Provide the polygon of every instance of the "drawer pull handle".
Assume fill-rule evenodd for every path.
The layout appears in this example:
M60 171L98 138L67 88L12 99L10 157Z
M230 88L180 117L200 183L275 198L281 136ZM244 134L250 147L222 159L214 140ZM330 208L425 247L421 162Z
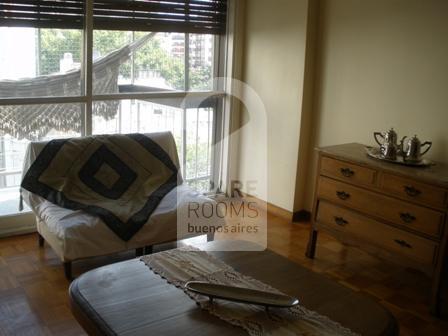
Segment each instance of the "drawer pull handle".
M405 241L403 240L396 239L394 240L395 242L396 243L402 247L409 248L411 249L412 247L412 245L411 245Z
M342 175L348 178L349 178L355 175L355 172L349 168L341 168L340 171Z
M407 223L411 223L416 220L416 217L409 213L400 213L400 218L401 218L403 222Z
M422 192L414 187L412 186L404 186L404 189L407 195L411 197L415 197L419 196Z
M346 221L343 217L339 217L335 216L334 219L336 224L340 226L344 226L350 223L347 222L349 221Z
M350 196L351 195L343 191L337 191L336 193L337 197L341 199L342 200L347 200Z

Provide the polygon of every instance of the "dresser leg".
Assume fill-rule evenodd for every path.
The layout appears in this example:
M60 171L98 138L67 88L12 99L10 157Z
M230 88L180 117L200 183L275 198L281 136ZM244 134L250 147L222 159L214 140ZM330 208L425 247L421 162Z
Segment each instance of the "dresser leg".
M433 275L430 309L431 314L439 318L447 319L448 315L448 306L446 303L448 299L448 248L444 247L448 244L448 241L443 241L440 250L445 252L439 254L439 259L435 271Z
M311 259L314 259L315 255L317 241L318 235L318 231L314 229L311 229L310 234L309 240L306 253L306 256Z

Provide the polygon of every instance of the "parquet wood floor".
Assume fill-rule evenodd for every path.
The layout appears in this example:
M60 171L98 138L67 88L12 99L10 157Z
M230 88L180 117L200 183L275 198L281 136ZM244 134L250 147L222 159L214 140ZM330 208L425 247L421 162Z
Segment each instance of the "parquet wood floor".
M448 323L432 317L428 312L428 299L430 288L430 280L421 273L403 268L383 260L378 259L356 248L344 246L325 234L320 235L316 260L309 260L304 255L308 234L308 224L293 224L277 217L269 215L268 238L269 248L286 257L344 285L371 297L387 307L398 319L402 335L448 335ZM68 293L69 284L64 277L61 263L48 245L41 249L37 246L37 235L31 234L22 236L0 239L0 335L84 335L83 331L71 314L69 306ZM130 252L111 257L98 258L74 263L74 275L102 265L135 257L134 253ZM162 246L157 249L167 248L171 246Z

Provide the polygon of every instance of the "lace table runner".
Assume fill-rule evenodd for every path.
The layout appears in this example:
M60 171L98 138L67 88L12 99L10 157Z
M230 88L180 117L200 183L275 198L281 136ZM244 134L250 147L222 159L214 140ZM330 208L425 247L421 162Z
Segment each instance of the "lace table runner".
M277 290L251 277L246 276L238 272L222 261L205 252L192 247L185 247L142 257L141 259L152 271L165 279L170 283L181 289L198 304L201 308L206 310L211 314L233 325L243 328L250 336L273 335L336 336L357 335L350 330L324 316L299 305L289 309L270 308L267 312L264 307L237 303L221 300L214 300L212 304L207 297L188 291L184 287L188 281L205 281L216 284L236 286L282 294Z

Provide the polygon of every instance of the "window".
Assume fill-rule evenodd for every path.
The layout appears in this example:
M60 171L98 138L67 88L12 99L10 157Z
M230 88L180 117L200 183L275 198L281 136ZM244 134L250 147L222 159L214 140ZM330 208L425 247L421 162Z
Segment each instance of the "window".
M218 180L215 146L222 121L223 94L213 84L213 78L220 76L222 67L219 60L223 60L227 4L226 0L185 0L155 1L151 0L67 1L48 0L34 1L17 0L0 3L0 215L16 213L18 205L18 190L26 147L29 141L44 140L93 134L171 131L177 142L184 180L199 191L208 192L216 185ZM195 102L184 101L194 91ZM215 97L202 102L201 97L209 97L212 92Z

